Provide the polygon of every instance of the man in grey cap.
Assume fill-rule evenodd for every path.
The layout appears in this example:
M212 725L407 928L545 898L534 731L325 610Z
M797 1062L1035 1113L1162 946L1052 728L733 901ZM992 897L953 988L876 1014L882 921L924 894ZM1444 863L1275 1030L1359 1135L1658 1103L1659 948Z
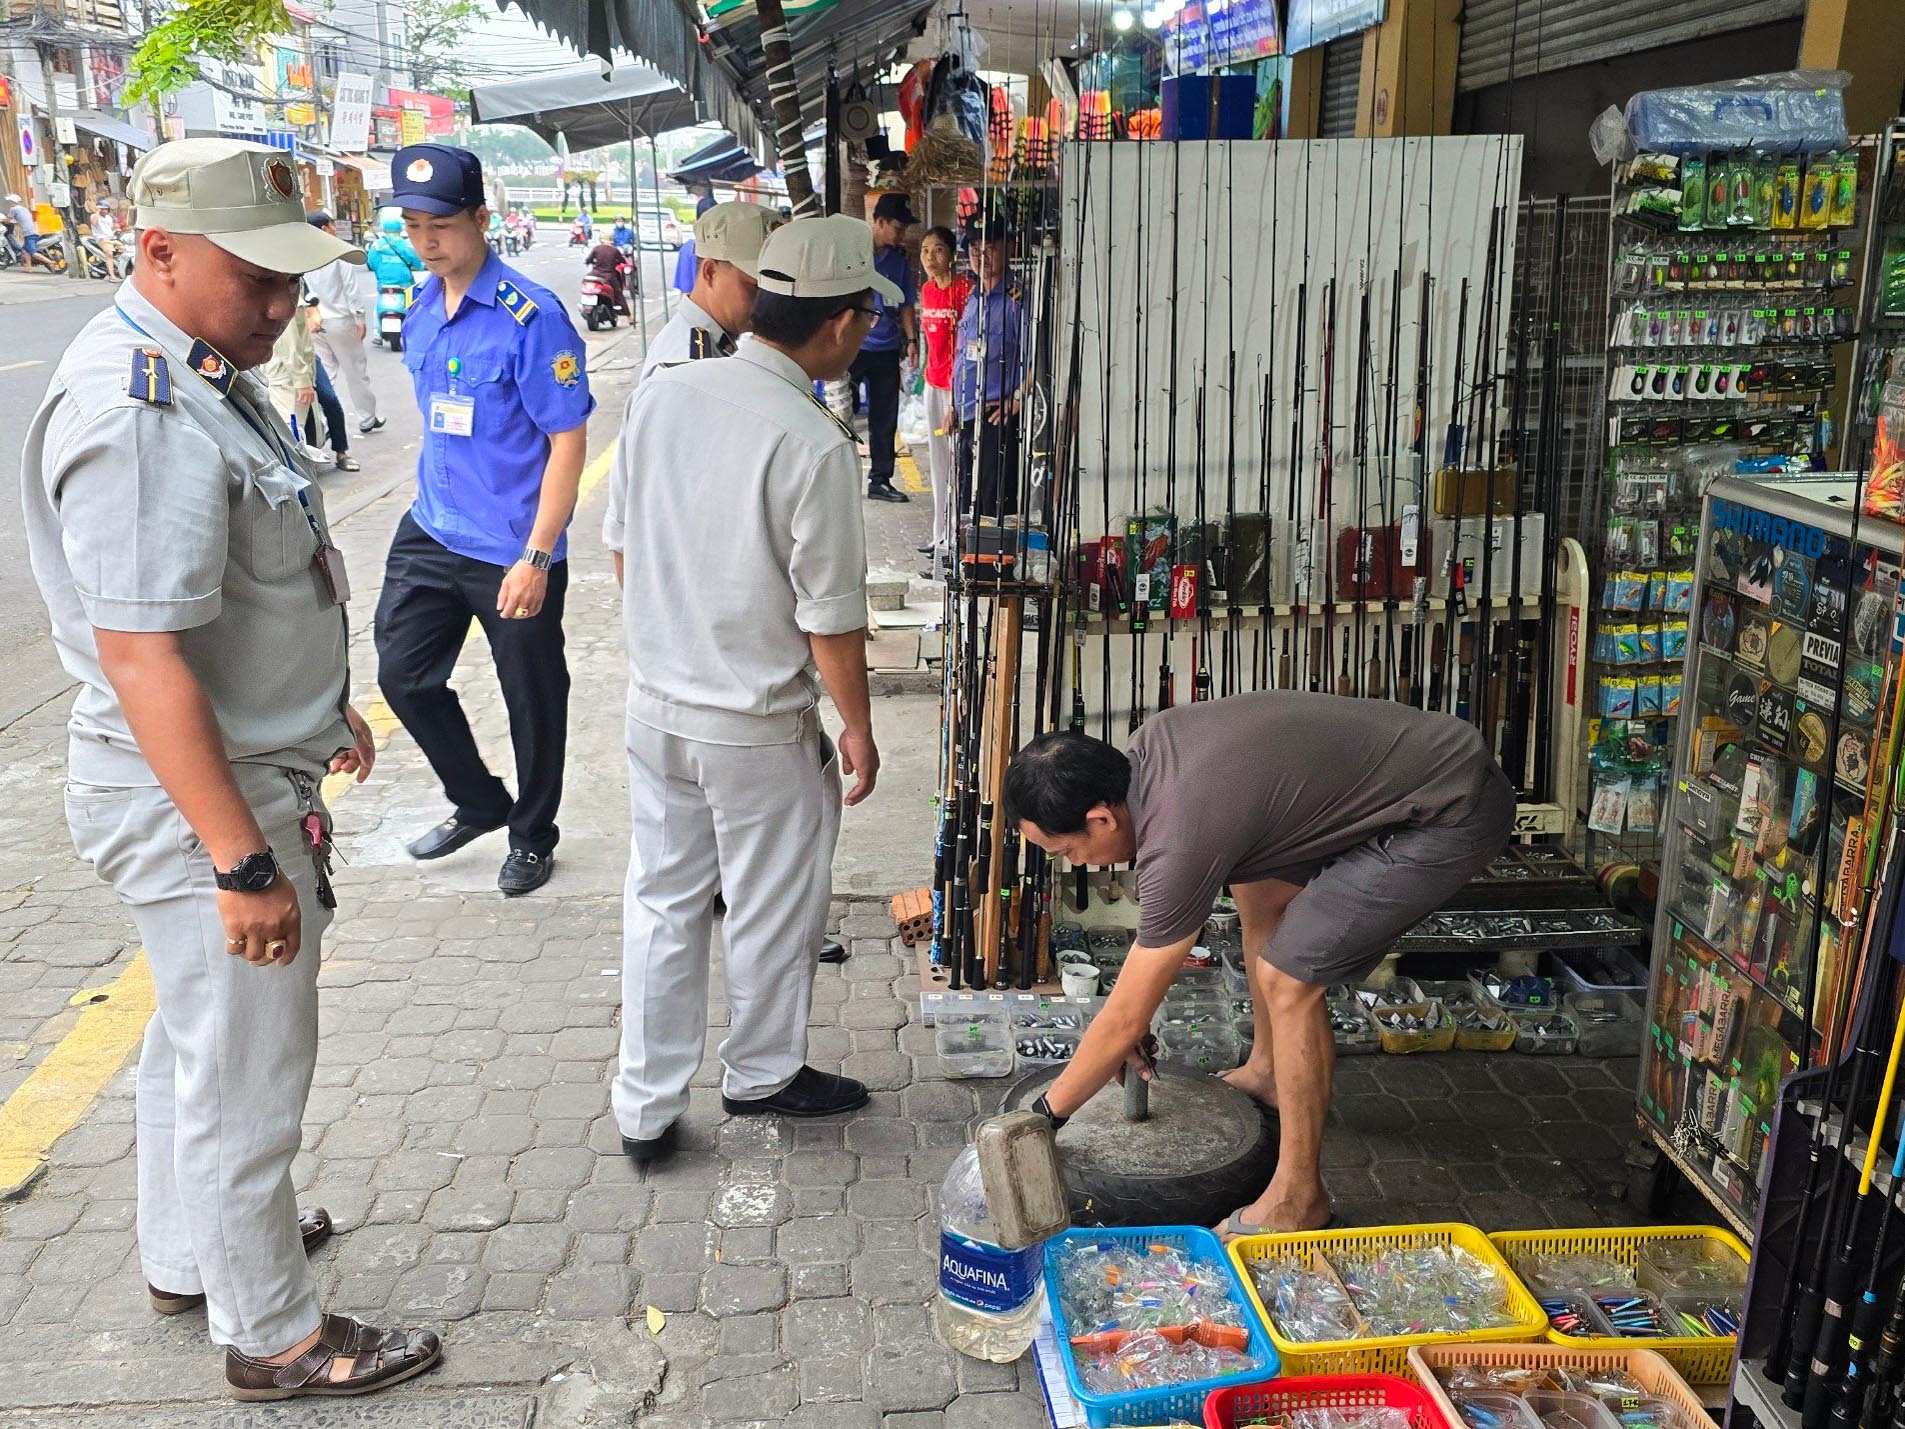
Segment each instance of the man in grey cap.
M332 917L330 819L318 792L325 773L368 775L376 753L368 727L348 704L346 578L318 489L255 371L298 310L299 276L355 252L304 222L294 170L280 150L207 137L164 144L142 157L131 176L139 261L111 307L92 318L67 350L27 433L22 463L27 548L63 665L80 686L69 723L68 822L76 848L127 903L142 939L159 1004L145 1037L137 1082L138 1242L152 1307L164 1315L204 1308L234 1398L269 1399L371 1392L426 1370L441 1354L432 1332L376 1329L321 1311L305 1252L332 1229L323 1211L298 1216L291 1175L316 1056L319 938Z
M831 1116L867 1102L863 1084L805 1065L816 950L830 900L843 770L857 779L845 802L856 805L873 791L880 762L872 734L865 659L865 544L853 434L812 397L812 382L839 378L854 360L875 312L873 293L895 302L899 290L874 270L871 234L863 221L837 216L798 220L772 233L761 252L751 331L728 360L663 366L643 383L628 414L625 597L629 684L626 727L632 820L631 865L625 889L622 1052L611 1100L628 1155L643 1165L671 1150L703 1052L714 893L725 892L724 964L733 1020L722 1046L724 1109L731 1115ZM836 746L820 728L823 687L844 725ZM682 499L681 472L695 471L694 500Z

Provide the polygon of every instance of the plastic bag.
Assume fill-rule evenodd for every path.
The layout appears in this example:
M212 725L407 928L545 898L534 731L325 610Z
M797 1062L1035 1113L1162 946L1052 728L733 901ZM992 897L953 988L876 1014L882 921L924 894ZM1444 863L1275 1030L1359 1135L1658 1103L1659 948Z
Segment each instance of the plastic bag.
M958 50L949 52L935 65L927 91L924 108L925 128L947 130L982 147L986 144L990 88Z
M1622 156L1643 149L1679 155L1733 149L1770 153L1815 153L1845 148L1847 141L1844 92L1852 77L1843 71L1796 70L1704 85L1646 91L1633 96L1624 108ZM1607 142L1605 114L1589 132L1599 158Z
M898 430L900 435L909 445L922 446L927 442L931 434L927 418L923 391L908 391L901 399L898 415Z

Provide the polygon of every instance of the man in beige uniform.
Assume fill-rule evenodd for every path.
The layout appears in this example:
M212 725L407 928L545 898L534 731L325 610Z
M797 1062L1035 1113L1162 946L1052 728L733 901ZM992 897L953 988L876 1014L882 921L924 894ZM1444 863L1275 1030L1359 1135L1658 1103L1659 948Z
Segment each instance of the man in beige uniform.
M871 794L877 774L865 661L865 553L853 435L814 400L810 384L845 373L867 330L875 291L897 293L873 268L870 230L860 220L840 216L793 221L764 245L751 332L731 358L666 366L644 381L629 413L625 627L630 673L626 725L633 831L625 901L622 1056L611 1099L627 1153L641 1165L668 1153L703 1052L713 896L718 886L729 903L723 932L731 1030L721 1045L727 1113L830 1116L865 1104L864 1085L804 1064L815 957L830 898L842 769L858 776L847 804ZM836 749L821 728L819 701L823 685L844 724ZM683 472L694 473L694 500L682 499Z
M325 772L368 774L375 753L367 726L349 705L344 564L330 539L321 496L256 372L297 310L298 276L352 250L304 223L294 170L280 150L219 138L161 144L131 174L139 256L132 276L67 349L27 433L22 464L26 542L63 665L80 686L70 721L67 817L76 848L127 904L143 941L159 1003L145 1037L137 1083L138 1241L153 1308L168 1315L203 1307L237 1399L368 1393L427 1369L441 1354L434 1333L378 1330L320 1310L305 1250L330 1230L322 1211L299 1221L291 1174L316 1056L319 937L331 918L329 819L317 792Z

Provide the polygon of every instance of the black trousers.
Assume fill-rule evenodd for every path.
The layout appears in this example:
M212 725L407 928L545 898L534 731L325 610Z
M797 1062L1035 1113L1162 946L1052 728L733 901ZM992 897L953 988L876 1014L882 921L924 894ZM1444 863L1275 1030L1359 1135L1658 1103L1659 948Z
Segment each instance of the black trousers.
M867 438L869 457L868 485L891 484L895 462L895 444L899 408L901 355L899 351L863 351L856 357L849 373L853 381L865 384L867 408Z
M320 360L315 365L315 392L317 404L322 411L328 440L336 454L343 455L349 450L348 429L343 409L328 374Z
M544 605L535 617L502 619L495 606L506 568L453 553L424 531L407 512L398 527L387 558L384 583L375 618L380 688L385 700L425 753L459 819L483 827L509 826L511 848L547 856L558 843L557 815L563 785L569 689L562 622L568 574L566 561L552 566ZM488 639L509 718L519 793L514 797L484 763L459 700L449 681L473 616Z
M1018 513L1020 419L1015 415L996 425L987 419L987 408L982 405L973 419L961 423L958 448L959 498L955 520L963 522L976 499L976 515L995 519Z

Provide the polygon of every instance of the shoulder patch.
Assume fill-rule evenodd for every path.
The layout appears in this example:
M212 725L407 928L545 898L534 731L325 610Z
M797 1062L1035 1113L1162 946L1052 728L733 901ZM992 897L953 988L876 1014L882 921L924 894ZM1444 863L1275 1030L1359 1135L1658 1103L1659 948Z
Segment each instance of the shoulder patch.
M497 283L497 302L521 325L525 325L538 310L537 304L507 279Z
M808 389L806 395L815 408L827 417L830 422L844 435L849 442L858 442L858 437L853 428L823 403Z
M202 379L222 397L227 397L236 376L236 371L228 359L208 343L201 339L194 342L187 355L187 361L193 372Z
M131 354L131 366L127 391L135 399L154 405L172 405L172 393L169 366L163 353L158 348L134 348Z
M714 345L709 334L705 329L697 327L690 330L689 339L689 358L697 360L708 358L714 355Z
M576 353L569 350L565 350L555 355L551 363L551 373L558 385L565 388L574 388L580 380L582 373L581 363Z

